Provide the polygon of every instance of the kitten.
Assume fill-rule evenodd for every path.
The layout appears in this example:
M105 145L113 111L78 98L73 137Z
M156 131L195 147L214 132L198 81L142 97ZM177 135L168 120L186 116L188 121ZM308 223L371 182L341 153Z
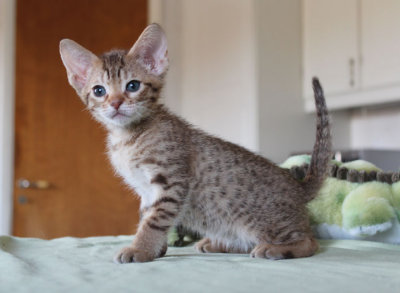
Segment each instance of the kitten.
M302 182L296 181L287 170L281 169L266 159L241 147L204 133L168 111L159 101L168 65L166 37L159 25L151 24L144 31L129 52L115 50L98 57L71 40L62 40L60 44L61 57L67 71L69 81L91 113L108 131L108 155L116 171L140 197L142 218L132 245L121 250L114 260L119 263L151 261L164 255L167 249L167 232L174 225L181 224L205 236L195 247L200 252L223 252L250 253L251 257L277 259L312 256L319 247L312 235L305 204L315 197L323 181L331 154L331 141L328 115L322 90L317 79L313 80L318 118L317 127L317 140L314 147L311 164L306 177Z

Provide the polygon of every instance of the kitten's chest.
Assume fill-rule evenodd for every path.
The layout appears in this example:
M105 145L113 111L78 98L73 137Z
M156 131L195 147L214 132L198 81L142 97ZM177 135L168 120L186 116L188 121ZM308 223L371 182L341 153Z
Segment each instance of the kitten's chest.
M140 171L135 169L132 160L132 151L127 148L119 148L117 149L109 150L108 154L111 162L116 172L131 186L135 178L139 178L143 176Z
M151 198L153 193L149 178L150 174L143 169L137 166L135 158L135 150L133 146L123 146L123 141L119 147L109 147L108 155L111 162L116 172L124 179L125 183L135 190L142 199L147 198Z

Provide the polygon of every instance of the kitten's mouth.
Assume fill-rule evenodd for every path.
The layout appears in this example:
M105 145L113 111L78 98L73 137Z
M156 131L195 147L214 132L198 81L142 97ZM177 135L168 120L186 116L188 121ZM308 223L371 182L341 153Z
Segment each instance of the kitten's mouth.
M128 116L118 111L116 111L116 113L111 117L112 119L120 117L128 117Z

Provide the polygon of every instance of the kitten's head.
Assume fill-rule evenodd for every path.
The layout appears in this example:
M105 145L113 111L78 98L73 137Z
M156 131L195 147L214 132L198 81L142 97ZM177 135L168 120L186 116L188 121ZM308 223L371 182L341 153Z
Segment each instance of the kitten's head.
M62 60L67 70L69 83L76 91L89 110L98 121L109 127L126 127L149 116L157 106L158 100L168 66L167 49L167 43L165 35L160 26L156 24L150 24L143 32L129 52L115 50L98 57L72 40L65 39L60 42L60 51Z

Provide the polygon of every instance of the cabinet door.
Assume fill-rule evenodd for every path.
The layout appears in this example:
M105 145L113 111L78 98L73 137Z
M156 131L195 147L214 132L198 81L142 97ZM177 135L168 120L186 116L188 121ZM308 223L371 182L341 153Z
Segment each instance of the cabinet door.
M361 29L362 35L361 39L362 49L362 86L365 88L377 86L385 86L400 82L400 35L399 31L400 27L400 0L361 0Z
M357 27L358 11L357 0L303 0L303 65L304 97L312 97L311 79L314 75L319 77L325 89L326 94L337 94L349 91L355 89L359 86L359 66L357 34Z

